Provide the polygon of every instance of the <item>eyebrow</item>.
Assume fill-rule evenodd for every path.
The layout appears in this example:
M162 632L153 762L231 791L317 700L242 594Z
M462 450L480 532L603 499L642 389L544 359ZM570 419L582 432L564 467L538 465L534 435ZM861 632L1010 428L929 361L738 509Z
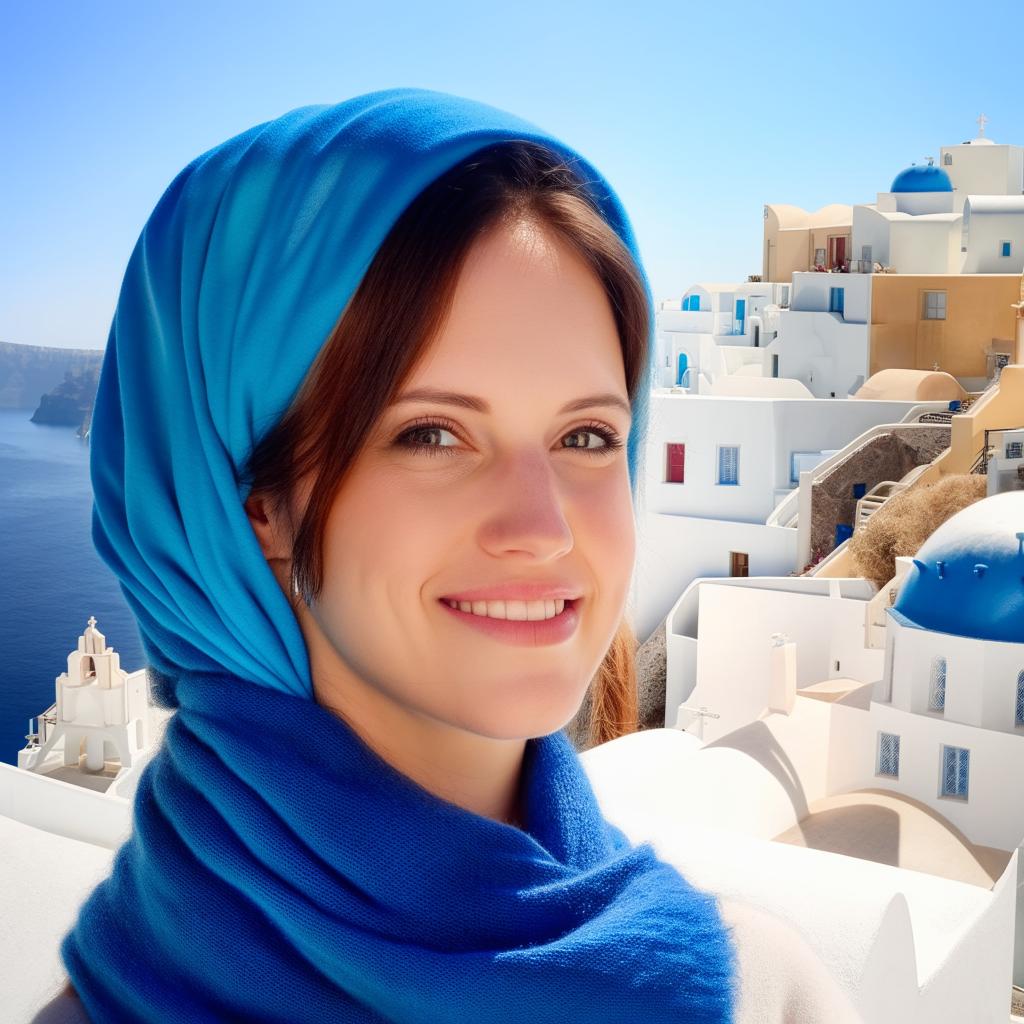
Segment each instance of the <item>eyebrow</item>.
M491 412L489 404L484 400L478 397L428 388L421 388L408 391L396 398L393 404L412 401L426 401L459 406L486 414ZM622 410L628 415L633 414L630 405L618 395L613 393L603 393L576 399L563 406L559 414L572 412L599 406L613 407Z

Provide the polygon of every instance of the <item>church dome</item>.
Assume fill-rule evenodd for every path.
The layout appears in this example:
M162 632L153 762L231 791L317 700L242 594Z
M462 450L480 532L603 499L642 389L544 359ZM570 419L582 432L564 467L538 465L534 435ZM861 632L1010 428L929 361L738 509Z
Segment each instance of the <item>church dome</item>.
M954 514L925 541L914 559L914 570L909 574L893 607L919 628L990 641L1024 643L1024 491L1010 491L982 499Z
M923 192L952 192L953 188L949 176L942 168L932 165L913 165L899 173L893 181L890 191L894 193Z

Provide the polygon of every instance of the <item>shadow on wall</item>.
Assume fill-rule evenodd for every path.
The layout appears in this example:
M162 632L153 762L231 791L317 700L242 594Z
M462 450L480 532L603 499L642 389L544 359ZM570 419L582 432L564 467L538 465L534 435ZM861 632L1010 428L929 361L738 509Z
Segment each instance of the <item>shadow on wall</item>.
M808 804L802 784L790 758L767 726L762 721L755 721L705 745L704 749L723 748L736 750L755 760L776 779L786 794L794 810L794 820L799 822L808 815Z
M876 806L857 805L836 807L812 813L792 828L775 837L776 841L859 858L893 866L900 866L900 816L892 809Z

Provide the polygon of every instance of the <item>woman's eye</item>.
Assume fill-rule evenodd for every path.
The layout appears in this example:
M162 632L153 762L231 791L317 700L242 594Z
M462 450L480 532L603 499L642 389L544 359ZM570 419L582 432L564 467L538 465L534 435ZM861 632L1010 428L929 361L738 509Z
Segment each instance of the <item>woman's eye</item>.
M443 434L454 436L451 428L441 423L425 423L409 428L400 434L397 441L400 445L432 455L437 454L454 454L455 445L446 445L430 443L429 438L438 438Z
M587 441L567 446L581 449L589 453L606 453L616 451L622 447L621 439L616 432L600 424L593 424L573 431L564 437L569 438L600 438L602 443L598 445L593 445Z
M453 455L457 453L458 445L440 443L441 435L446 434L456 438L454 425L443 421L429 421L415 424L403 431L395 440L397 445L430 455L440 454ZM588 455L606 454L617 451L623 447L621 439L615 431L603 424L595 423L584 425L564 435L562 440L572 439L574 443L563 446L570 449L576 449ZM593 444L593 438L598 438L601 443Z

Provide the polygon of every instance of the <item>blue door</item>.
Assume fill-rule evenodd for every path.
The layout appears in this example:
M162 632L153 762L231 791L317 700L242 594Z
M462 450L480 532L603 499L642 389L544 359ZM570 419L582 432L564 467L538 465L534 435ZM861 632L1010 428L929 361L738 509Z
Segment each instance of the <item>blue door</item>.
M742 334L744 331L745 309L745 299L737 299L736 304L734 334Z
M829 312L837 312L841 314L844 312L844 288L840 287L831 287L830 291Z
M686 352L680 352L678 358L677 377L676 386L686 386L684 383L684 379L688 366L688 358Z

